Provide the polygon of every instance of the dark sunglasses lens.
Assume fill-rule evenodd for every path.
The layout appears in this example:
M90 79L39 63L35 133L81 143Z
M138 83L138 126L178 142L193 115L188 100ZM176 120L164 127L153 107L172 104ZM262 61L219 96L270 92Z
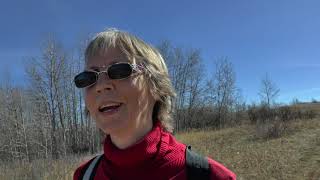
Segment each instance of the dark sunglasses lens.
M108 75L110 79L122 79L126 78L130 76L132 72L132 68L129 64L123 63L125 64L115 64L109 67L108 71Z
M74 80L76 87L81 88L87 87L87 86L91 85L96 82L96 74L93 72L83 72L79 74L74 78Z

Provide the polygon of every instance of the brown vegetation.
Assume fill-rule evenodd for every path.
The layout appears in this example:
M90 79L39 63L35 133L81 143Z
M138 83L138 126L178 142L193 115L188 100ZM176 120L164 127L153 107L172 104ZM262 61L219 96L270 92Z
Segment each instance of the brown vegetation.
M194 149L222 163L237 174L238 179L249 179L270 180L268 179L298 180L305 179L318 180L320 176L320 118L309 120L296 120L289 124L287 128L287 133L278 138L266 139L260 139L255 136L255 125L246 125L239 127L223 129L218 131L197 131L180 134L177 135L178 139L187 144L192 145Z
M294 106L296 105L290 106L286 106L274 107L272 108L266 105L262 105L258 106L253 105L248 108L248 116L250 120L251 124L256 124L256 131L255 135L260 138L264 138L264 139L281 137L288 129L289 124L294 120L307 120L314 119L317 115L314 110L306 110L305 108Z
M291 179L317 179L320 175L319 169L320 165L320 118L315 118L308 120L302 119L292 120L287 126L285 133L277 138L270 138L265 139L256 137L256 126L248 124L235 127L218 130L195 130L176 134L177 139L184 143L192 146L195 150L216 160L222 163L237 174L238 179ZM59 160L52 160L46 159L40 160L36 160L31 163L20 161L12 162L8 162L4 165L0 166L0 179L72 179L73 172L78 165L94 155L89 156L75 157L69 156Z

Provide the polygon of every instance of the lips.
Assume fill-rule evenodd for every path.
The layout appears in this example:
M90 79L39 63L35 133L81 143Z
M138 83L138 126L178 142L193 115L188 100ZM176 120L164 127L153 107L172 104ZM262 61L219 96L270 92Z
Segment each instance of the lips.
M114 112L116 111L121 107L122 103L107 103L105 104L104 104L98 107L100 108L98 108L99 112L109 113L107 112Z

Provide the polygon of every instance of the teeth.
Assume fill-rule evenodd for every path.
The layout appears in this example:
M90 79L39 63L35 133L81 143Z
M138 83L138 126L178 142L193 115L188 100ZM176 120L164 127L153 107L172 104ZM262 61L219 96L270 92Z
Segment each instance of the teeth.
M119 106L122 104L120 103L110 103L112 104L103 105L99 107L99 110L103 110L101 109L114 106Z

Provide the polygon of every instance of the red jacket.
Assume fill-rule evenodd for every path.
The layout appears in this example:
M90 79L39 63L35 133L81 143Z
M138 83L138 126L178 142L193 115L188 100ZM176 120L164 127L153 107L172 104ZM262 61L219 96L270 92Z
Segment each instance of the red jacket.
M143 139L136 144L124 150L121 150L114 146L111 141L110 136L107 136L104 143L104 156L98 166L94 180L125 180L129 179L150 180L186 180L185 153L186 145L179 142L169 133L162 131L162 127L158 123ZM211 180L236 180L236 175L221 164L209 158L208 159L211 171ZM78 180L81 173L88 162L86 162L77 169L74 174L74 180Z

